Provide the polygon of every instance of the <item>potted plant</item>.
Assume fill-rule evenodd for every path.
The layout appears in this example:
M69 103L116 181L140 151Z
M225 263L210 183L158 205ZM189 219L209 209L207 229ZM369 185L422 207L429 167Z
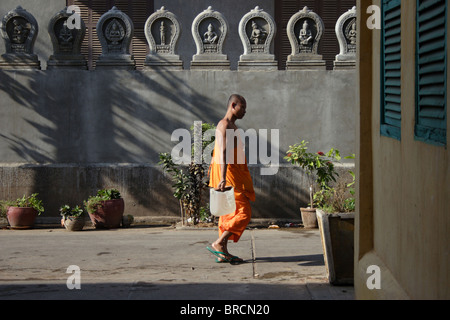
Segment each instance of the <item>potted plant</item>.
M85 224L84 214L84 210L78 206L78 205L72 208L68 205L64 205L59 210L62 217L62 223L66 230L71 231L82 231Z
M303 225L307 228L317 228L316 210L314 207L313 197L315 188L319 188L321 190L327 188L330 182L336 181L337 173L333 162L341 160L339 151L333 148L325 154L323 152L311 153L307 151L307 144L309 143L302 139L301 143L290 146L285 159L294 165L300 166L304 170L308 177L309 181L309 207L305 208L300 208Z
M352 178L352 182L340 181L334 187L321 190L314 195L317 207L317 216L324 253L324 258L330 284L336 285L352 285L354 277L354 217L355 205L354 190L355 176L353 172L348 171Z
M12 201L3 201L1 205L2 209L1 210L3 215L6 215L9 224L11 229L28 229L33 228L35 221L37 216L44 212L44 208L41 200L38 199L38 193L35 193L29 196L24 195L23 197Z
M100 189L96 195L90 197L84 202L85 208L93 224L96 229L111 229L120 227L124 211L124 201L120 193L117 189Z

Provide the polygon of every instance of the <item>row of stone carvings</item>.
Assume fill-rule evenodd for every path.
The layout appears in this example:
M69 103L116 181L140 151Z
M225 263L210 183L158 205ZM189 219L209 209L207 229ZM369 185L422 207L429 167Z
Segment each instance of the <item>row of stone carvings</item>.
M239 35L245 49L238 63L238 70L277 70L275 55L270 52L272 43L276 33L276 26L273 18L257 6L242 18L239 24ZM32 68L40 69L40 64L37 55L32 52L38 32L38 24L33 16L20 6L6 14L1 23L1 32L7 50L0 61L0 68ZM325 63L318 51L318 46L324 31L324 25L321 18L313 11L306 7L292 16L287 26L287 31L292 50L286 62L286 70L325 69ZM223 45L228 32L228 23L222 14L209 7L195 18L192 25L192 33L197 50L191 62L191 69L211 69L226 70L231 67L227 55L223 53ZM130 53L130 45L134 30L133 21L124 13L114 7L99 18L96 30L103 50L96 63L96 68L116 68L135 69L135 59ZM54 51L48 62L48 68L78 68L87 69L86 59L81 53L81 46L86 30L84 22L76 12L67 7L51 18L48 30L51 37ZM163 7L149 17L145 26L145 33L150 51L146 58L145 68L151 70L182 70L183 64L176 52L176 46L181 30L177 17ZM354 6L339 18L336 25L336 33L340 47L340 54L336 56L335 68L351 68L355 66L356 37L356 10Z

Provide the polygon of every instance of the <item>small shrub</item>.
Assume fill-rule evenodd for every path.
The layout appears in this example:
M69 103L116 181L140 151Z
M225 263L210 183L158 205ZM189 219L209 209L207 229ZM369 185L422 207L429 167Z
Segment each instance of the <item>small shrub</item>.
M104 201L118 199L122 198L120 192L116 189L111 188L113 189L104 189L98 190L96 195L94 196L89 197L88 200L84 201L85 208L87 212L92 214L92 213L96 212L99 207L101 207L101 202Z
M37 211L39 215L44 212L44 207L42 203L42 200L38 199L38 193L31 194L33 195L27 196L25 195L21 198L14 200L1 201L0 204L0 214L2 217L6 217L6 213L8 209L8 207L29 207L33 208Z
M72 217L81 217L84 213L83 209L78 206L78 205L72 208L68 205L65 205L61 207L59 211L60 211L61 216L65 217L63 218Z

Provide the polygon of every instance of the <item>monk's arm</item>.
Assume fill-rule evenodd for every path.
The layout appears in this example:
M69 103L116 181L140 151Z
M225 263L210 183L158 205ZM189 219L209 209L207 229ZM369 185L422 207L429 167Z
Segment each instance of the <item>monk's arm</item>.
M221 176L221 180L218 186L218 188L223 190L225 188L226 184L227 167L226 158L226 151L227 153L226 146L226 128L227 127L222 124L220 124L217 129L217 134L219 139L219 143L221 155L220 168Z

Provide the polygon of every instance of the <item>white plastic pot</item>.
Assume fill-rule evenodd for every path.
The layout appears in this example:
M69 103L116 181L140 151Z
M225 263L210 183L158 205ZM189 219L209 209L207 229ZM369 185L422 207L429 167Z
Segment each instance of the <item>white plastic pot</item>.
M221 216L226 215L232 213L236 210L236 206L234 192L234 187L227 187L223 192L217 189L210 188L210 211L212 215L217 216Z

